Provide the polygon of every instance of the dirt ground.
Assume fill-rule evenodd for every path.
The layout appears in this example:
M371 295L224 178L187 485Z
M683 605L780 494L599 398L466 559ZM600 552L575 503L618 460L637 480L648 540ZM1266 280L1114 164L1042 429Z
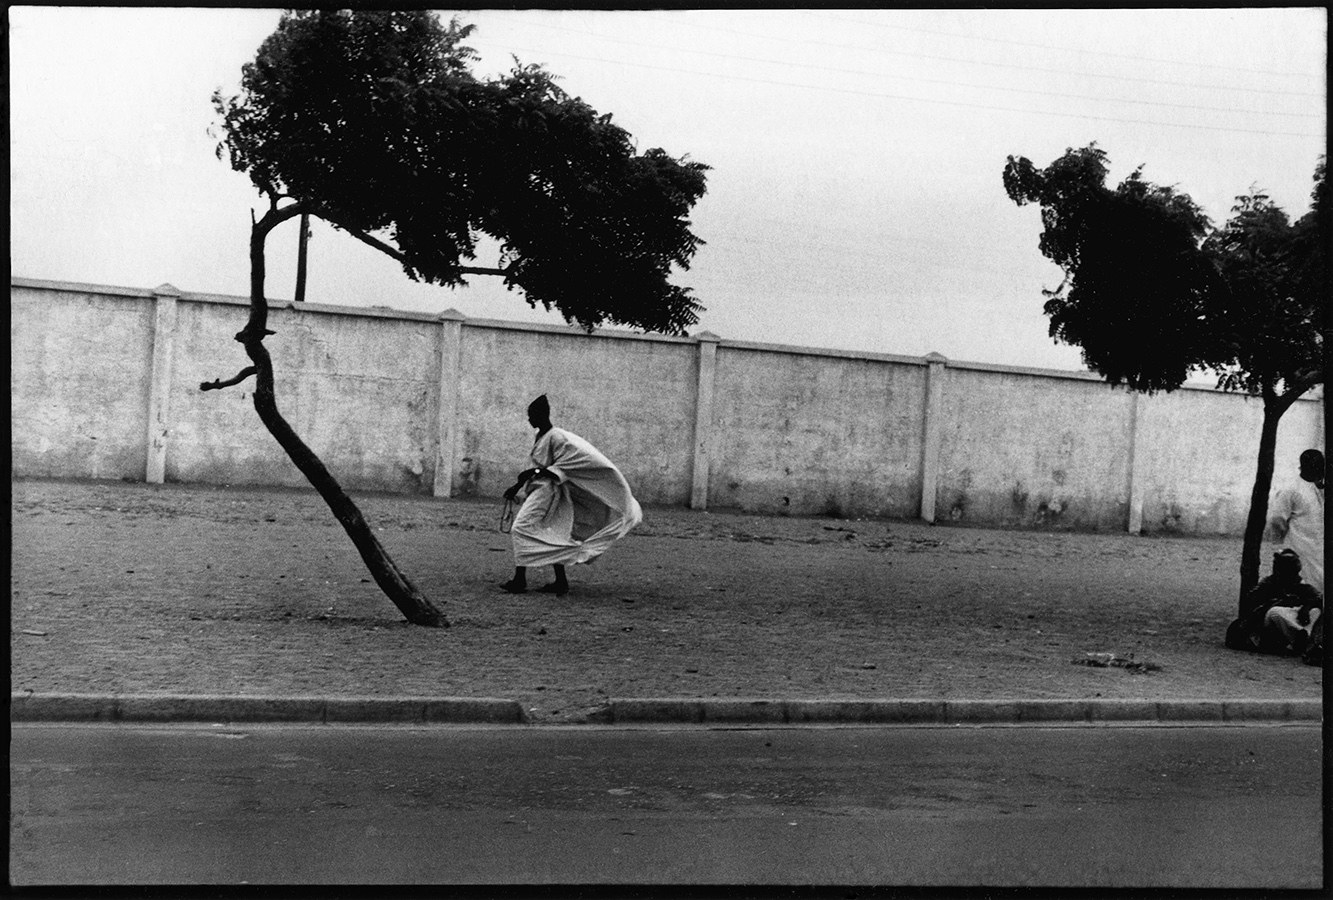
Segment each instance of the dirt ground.
M537 722L577 722L609 697L876 698L1243 698L1318 699L1323 671L1294 659L1229 652L1221 641L1235 608L1240 539L988 530L898 521L782 518L649 507L639 528L593 565L572 568L570 595L504 594L497 586L512 573L507 536L498 531L500 503L358 493L357 501L397 564L450 617L452 628L410 626L371 581L346 534L313 491L22 479L12 482L11 683L13 691L460 696L517 698ZM1087 654L1101 651L1141 667L1083 665ZM530 585L545 583L548 572L535 569Z

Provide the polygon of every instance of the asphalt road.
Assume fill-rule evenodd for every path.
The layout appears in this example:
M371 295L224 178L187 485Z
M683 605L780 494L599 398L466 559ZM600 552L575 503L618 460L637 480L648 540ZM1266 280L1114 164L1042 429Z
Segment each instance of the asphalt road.
M1250 726L705 728L15 725L11 732L10 884L458 883L835 884L1050 886L1318 887L1322 884L1321 735L1318 725Z

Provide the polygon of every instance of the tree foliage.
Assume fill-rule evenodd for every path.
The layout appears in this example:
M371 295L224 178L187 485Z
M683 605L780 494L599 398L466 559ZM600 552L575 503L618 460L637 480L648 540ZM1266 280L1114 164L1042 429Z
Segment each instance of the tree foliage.
M1313 209L1295 225L1261 191L1238 197L1230 219L1217 229L1187 194L1143 180L1141 167L1113 189L1106 186L1107 155L1094 144L1067 152L1043 170L1026 158L1009 156L1003 175L1004 188L1016 204L1039 203L1044 227L1038 249L1064 270L1064 282L1046 293L1051 337L1081 348L1085 364L1111 382L1143 391L1173 390L1195 371L1217 372L1220 387L1256 394L1302 392L1323 381L1323 311L1326 305L1326 251L1327 229L1323 161L1317 166Z
M432 12L365 10L287 12L243 72L239 96L213 96L225 136L218 149L267 196L294 198L313 214L356 235L385 234L409 277L448 286L462 285L468 273L494 271L532 305L540 304L589 329L606 322L680 335L697 322L700 308L688 289L670 284L673 266L686 268L702 241L690 231L689 211L705 191L707 165L652 149L639 155L629 134L577 97L569 97L540 66L518 64L497 79L477 79L468 68L477 55L463 43L474 28L454 20L443 26ZM499 240L502 250L497 270L471 268L482 234Z
M1187 195L1144 181L1138 169L1114 189L1106 187L1107 157L1096 145L1070 151L1043 171L1036 169L1028 159L1010 157L1003 177L1008 194L1017 204L1039 203L1044 227L1039 246L1042 254L1062 267L1066 278L1056 290L1046 292L1045 308L1052 338L1081 348L1085 364L1111 382L1150 392L1177 388L1198 365L1217 362L1217 353L1201 324L1207 317L1206 302L1217 278L1198 244L1211 223Z
M1324 204L1324 165L1322 161L1316 170L1312 210L1295 223L1262 192L1256 191L1238 197L1229 221L1206 238L1203 248L1221 274L1222 288L1213 297L1216 333L1228 365L1219 379L1222 387L1258 395L1267 391L1280 394L1300 393L1323 380L1328 295L1326 278L1327 214Z

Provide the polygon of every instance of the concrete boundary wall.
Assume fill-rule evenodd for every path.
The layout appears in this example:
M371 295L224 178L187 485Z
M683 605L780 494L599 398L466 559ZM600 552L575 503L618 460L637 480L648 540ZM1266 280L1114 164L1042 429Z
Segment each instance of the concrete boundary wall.
M1262 409L1259 401L1194 385L1152 397L1110 387L1092 373L1054 370L728 340L706 332L687 338L467 318L452 309L436 316L388 309L269 301L279 409L348 489L495 498L525 465L532 436L524 411L532 396L549 394L556 423L586 436L618 462L643 502L764 513L909 518L998 526L1225 534L1242 532L1253 481ZM234 336L248 315L246 298L184 292L170 285L140 289L11 278L11 475L288 486L306 483L253 413L250 383L203 394L199 383L230 377L249 363ZM1284 417L1279 433L1277 482L1292 476L1301 449L1324 446L1323 389L1302 397Z

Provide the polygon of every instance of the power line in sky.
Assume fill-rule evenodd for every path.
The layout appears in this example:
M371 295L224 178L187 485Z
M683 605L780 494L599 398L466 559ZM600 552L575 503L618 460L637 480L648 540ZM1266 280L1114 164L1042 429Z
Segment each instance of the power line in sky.
M1214 69L1235 73L1272 75L1284 77L1314 78L1319 76L1309 73L1248 68L1231 65L1176 60L1073 47L1053 45L978 35L970 35L924 28L907 26L822 14L801 9L803 14L814 18L872 27L1003 44L1097 56L1190 67Z
M1052 91L1045 91L996 85L980 85L970 82L897 74L891 76L869 71L732 54L685 48L672 48L677 52L730 60L751 62L863 77L913 81L926 83L1068 99L1118 103L1156 107L1227 113L1232 114L1240 113L1311 119L1321 118L1317 113L1290 112L1165 102L1127 98L1106 98ZM598 40L633 46L662 48L661 46L632 40L602 36ZM586 35L581 30L545 23L537 23L539 27Z
M910 254L885 256L883 246L897 244L900 239L892 233L859 233L855 237L867 239L867 246L859 248L847 243L833 243L799 238L788 230L760 240L714 228L705 238L707 244L700 252L714 252L734 248L739 244L771 251L776 245L786 248L781 255L787 260L798 259L804 251L824 258L835 257L856 261L863 267L874 267L877 263L892 266L917 264L920 259L939 255L928 247L922 247ZM1013 254L1004 250L977 250L973 248L965 255L973 261L987 259L995 261L991 266L979 265L953 258L947 266L952 270L974 271L985 274L993 272L996 265L1013 261ZM1038 251L1034 244L1031 252L1037 255ZM882 240L872 244L871 238Z
M616 65L714 78L851 95L984 110L994 112L1010 112L1028 115L1051 116L1084 120L1135 124L1237 134L1249 134L1278 137L1323 138L1321 134L1204 125L1158 120L1144 120L1080 113L1026 109L957 101L816 85L671 67L575 54L554 50L537 50L505 44L505 50L556 56L611 65Z
M1322 100L1324 95L1303 91L1291 91L1243 86L1208 84L1090 72L1072 73L1068 70L928 54L877 47L869 47L801 37L799 43L854 50L870 53L904 56L972 65L987 66L1068 76L1075 74L1086 77L1212 90L1296 96ZM650 13L640 14L706 31L722 31L742 36L792 44L794 39L763 34L715 25L704 25Z
M797 249L806 251L818 260L827 260L832 257L856 263L852 268L864 277L877 278L888 272L903 270L918 271L922 268L917 260L907 260L866 252L857 252L847 248L802 243ZM772 241L758 241L748 237L729 235L714 235L702 252L747 255L754 255L746 246L770 251L774 246ZM795 266L778 277L785 283L796 281L828 285L830 277L828 270L815 262ZM1007 263L1014 264L1013 254L997 254L990 256L997 261L990 265L978 265L951 258L947 268L952 272L972 272L982 275L992 276ZM783 254L788 261L800 259L802 255L794 250Z

